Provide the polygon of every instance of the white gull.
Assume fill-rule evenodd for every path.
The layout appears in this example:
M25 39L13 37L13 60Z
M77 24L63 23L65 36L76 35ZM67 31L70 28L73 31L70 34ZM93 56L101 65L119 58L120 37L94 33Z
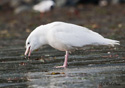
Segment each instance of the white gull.
M67 67L68 53L69 51L74 50L77 48L78 48L78 49L88 45L107 45L109 46L120 45L119 42L119 41L106 38L105 38L99 34L93 31L88 29L89 28L84 27L69 23L61 22L54 22L44 25L42 25L38 27L34 30L31 32L26 41L26 48L25 55L26 55L30 56L32 51L36 50L44 45L48 45L47 44L56 49L57 49L61 51L66 51L65 60L63 66L57 66L57 68L60 67Z
M42 13L44 13L49 11L53 8L55 4L54 1L50 0L46 0L42 1L39 3L33 6L33 9Z

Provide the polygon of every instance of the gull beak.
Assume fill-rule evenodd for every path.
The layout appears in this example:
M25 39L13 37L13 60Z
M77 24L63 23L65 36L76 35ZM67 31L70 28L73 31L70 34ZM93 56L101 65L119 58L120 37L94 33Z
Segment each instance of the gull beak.
M25 52L25 57L28 53L28 57L30 57L31 53L30 47L32 46L27 47L27 48Z

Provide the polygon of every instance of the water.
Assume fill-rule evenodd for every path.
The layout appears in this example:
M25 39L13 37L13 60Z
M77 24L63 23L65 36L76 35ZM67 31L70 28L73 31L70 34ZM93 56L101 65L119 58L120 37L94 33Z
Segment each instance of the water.
M125 84L125 69L124 46L117 46L116 48L100 47L91 47L85 50L79 50L71 53L69 57L68 64L68 68L64 69L60 68L61 69L54 68L54 66L62 65L64 60L64 55L65 53L54 49L48 46L33 53L31 58L29 59L24 58L23 54L25 50L23 46L24 41L15 47L15 45L8 46L1 48L0 55L0 87L5 88L124 88ZM14 41L16 40L11 40Z

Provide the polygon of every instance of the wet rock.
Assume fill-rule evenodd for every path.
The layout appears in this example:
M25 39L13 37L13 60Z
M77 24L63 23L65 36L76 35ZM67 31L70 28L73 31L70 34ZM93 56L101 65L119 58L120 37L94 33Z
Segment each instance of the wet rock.
M120 0L100 0L99 3L100 6L106 6L110 4L113 5L119 4Z
M11 0L10 3L10 5L14 8L15 8L22 5L28 5L29 6L33 4L37 1L39 0L34 0L36 1L32 0Z
M121 0L111 0L111 4L114 5L118 4L120 1Z
M23 65L23 66L27 64L24 62L22 62L18 65Z
M64 6L67 0L56 0L56 5L59 7Z
M11 0L10 2L10 6L14 8L19 7L17 6L21 5L21 0Z
M0 5L3 5L9 2L11 0L0 0Z
M100 6L107 6L108 5L108 1L106 0L100 0L99 5Z
M22 12L31 10L31 8L29 6L25 5L21 6L20 6L15 9L14 12L17 14Z
M53 72L48 74L49 75L55 75L62 74L66 74L63 72Z

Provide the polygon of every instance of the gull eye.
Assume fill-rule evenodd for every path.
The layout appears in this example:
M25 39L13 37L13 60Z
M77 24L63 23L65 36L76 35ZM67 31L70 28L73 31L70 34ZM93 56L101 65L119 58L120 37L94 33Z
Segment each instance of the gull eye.
M26 43L29 45L30 43L31 42Z

